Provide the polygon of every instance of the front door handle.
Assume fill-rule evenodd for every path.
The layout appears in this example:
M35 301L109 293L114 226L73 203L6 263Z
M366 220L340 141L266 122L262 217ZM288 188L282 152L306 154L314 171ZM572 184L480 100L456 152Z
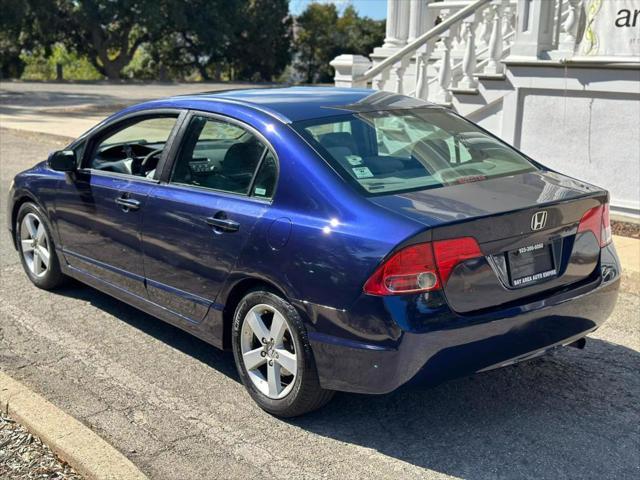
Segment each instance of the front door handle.
M229 219L225 218L207 217L205 222L212 227L217 233L228 232L230 233L238 231L240 227L239 223Z
M123 211L126 212L134 210L138 210L140 207L140 202L137 200L129 198L124 196L120 197L116 197L115 202L120 205Z

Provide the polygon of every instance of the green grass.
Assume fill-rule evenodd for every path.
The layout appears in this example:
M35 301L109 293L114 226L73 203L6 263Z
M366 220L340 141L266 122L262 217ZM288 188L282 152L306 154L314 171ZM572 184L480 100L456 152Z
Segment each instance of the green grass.
M23 53L20 58L25 62L25 69L21 78L24 80L56 80L56 64L61 64L63 69L63 80L99 80L104 78L93 66L86 57L81 57L73 52L68 52L64 46L57 44L53 46L52 53L49 57L45 57L44 52L40 51L29 54Z

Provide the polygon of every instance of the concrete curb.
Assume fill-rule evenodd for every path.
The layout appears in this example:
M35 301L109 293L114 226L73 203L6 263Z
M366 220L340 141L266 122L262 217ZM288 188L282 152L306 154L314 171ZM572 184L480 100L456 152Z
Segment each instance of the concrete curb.
M128 459L87 427L23 385L0 371L0 407L31 432L39 437L63 460L71 465L79 473L90 480L114 480L119 479L135 480L148 478Z

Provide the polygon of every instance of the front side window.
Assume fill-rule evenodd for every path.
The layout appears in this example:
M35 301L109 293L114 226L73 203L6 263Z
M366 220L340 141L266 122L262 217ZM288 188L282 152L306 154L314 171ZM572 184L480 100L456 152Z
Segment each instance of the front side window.
M430 188L477 181L535 170L535 166L524 157L500 141L488 135L474 125L443 109L429 108L420 109L359 113L294 123L294 128L347 180L358 185L369 194L381 194Z
M105 137L99 142L92 155L88 160L88 168L101 171L152 178L155 174L158 162L177 119L176 115L146 118L130 123Z
M268 198L272 196L276 178L276 166L274 157L267 147L253 134L240 126L217 119L195 116L191 120L184 137L183 143L175 163L170 182L197 186L225 192Z

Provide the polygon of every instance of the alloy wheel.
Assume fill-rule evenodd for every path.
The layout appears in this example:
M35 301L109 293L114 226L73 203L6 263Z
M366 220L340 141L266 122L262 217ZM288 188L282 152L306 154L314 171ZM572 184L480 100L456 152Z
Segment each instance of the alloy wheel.
M297 375L297 354L292 336L292 331L284 316L273 307L265 304L258 304L249 310L244 319L242 326L240 344L243 364L253 385L263 394L272 399L280 399L286 396L292 389Z
M29 270L34 276L39 278L44 276L48 271L50 263L50 243L43 223L34 213L28 213L22 220L20 229L21 249L25 262Z

